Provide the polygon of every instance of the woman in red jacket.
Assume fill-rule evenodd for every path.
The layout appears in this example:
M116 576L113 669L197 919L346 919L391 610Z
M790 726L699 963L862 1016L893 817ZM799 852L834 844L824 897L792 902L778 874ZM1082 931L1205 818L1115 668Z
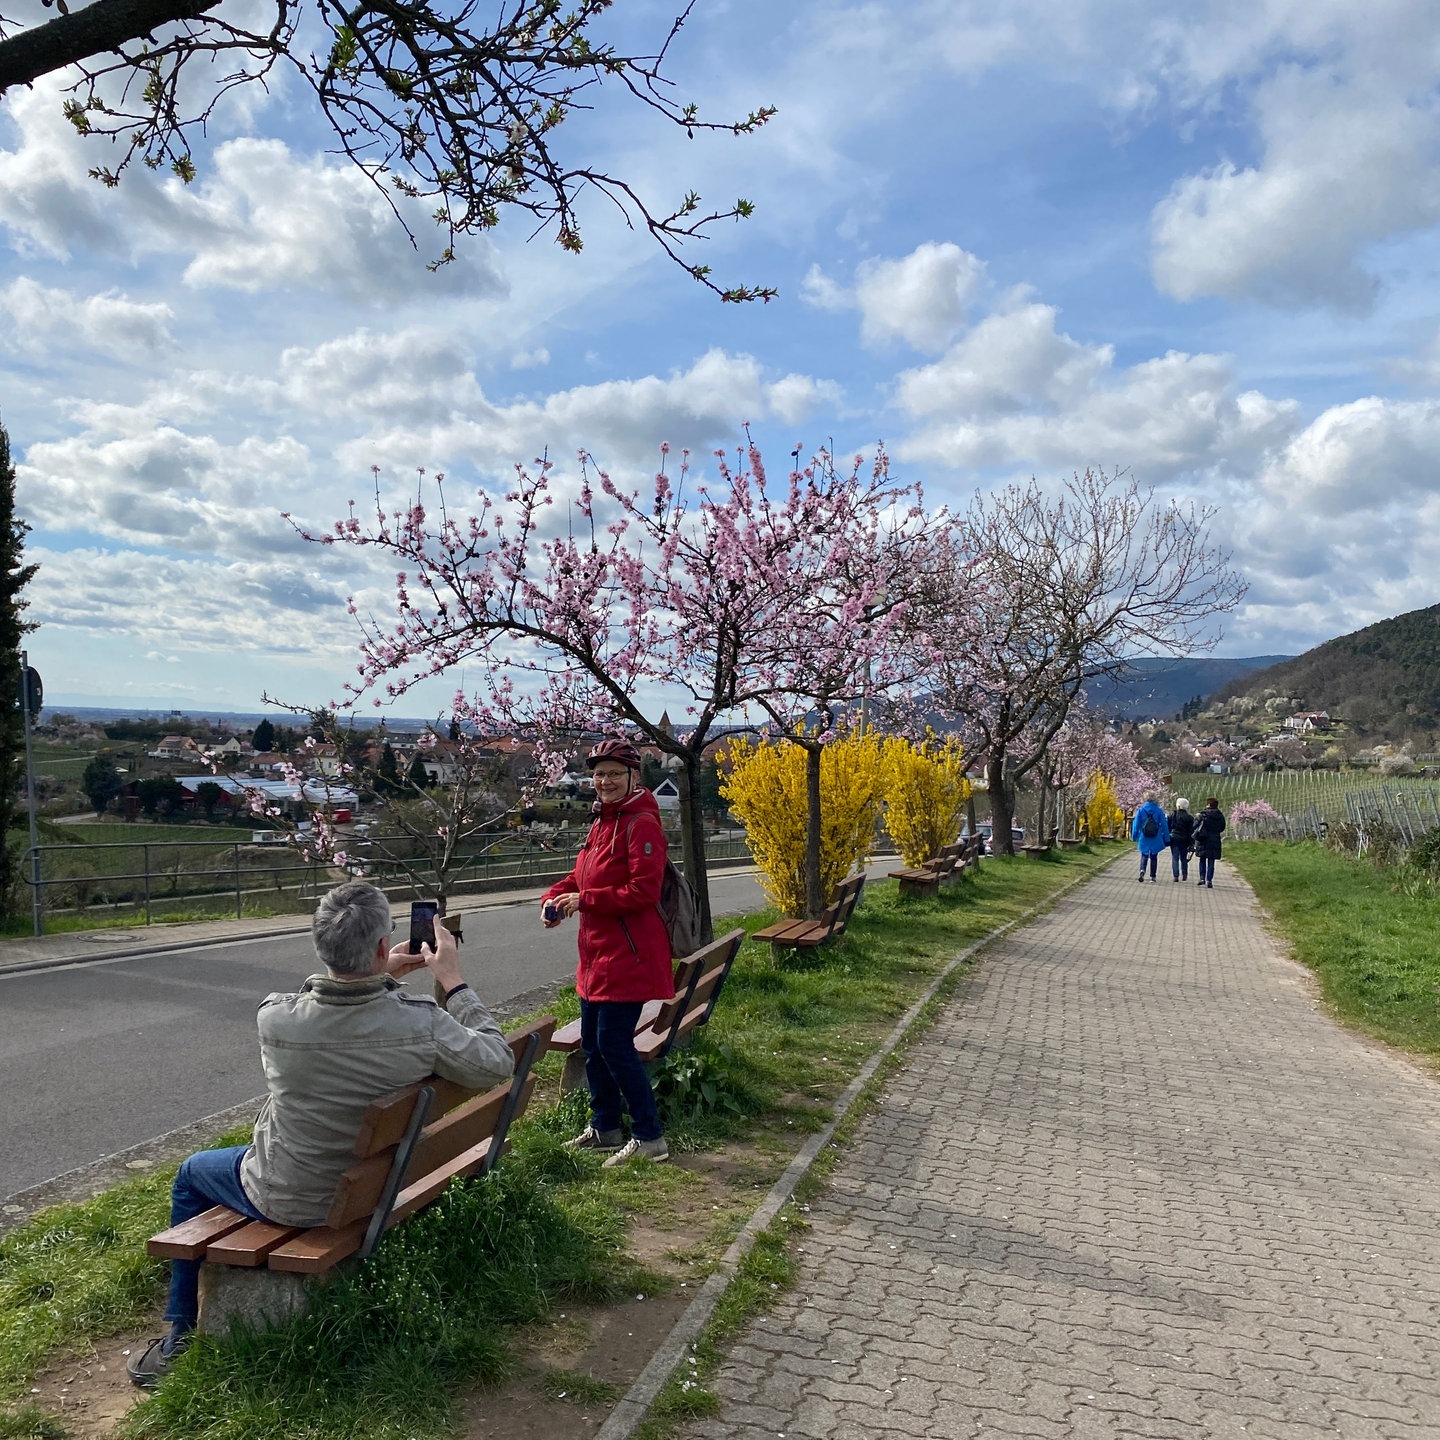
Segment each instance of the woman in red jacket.
M634 746L624 739L603 739L586 758L595 786L594 821L572 871L542 896L542 916L548 928L579 914L577 988L581 1006L581 1043L591 1101L591 1122L568 1146L614 1152L604 1163L609 1168L638 1155L657 1163L668 1158L652 1087L634 1045L634 1030L645 1002L674 996L672 962L668 936L658 907L667 853L658 804L639 780L642 759ZM632 1138L622 1145L621 1100L631 1117Z

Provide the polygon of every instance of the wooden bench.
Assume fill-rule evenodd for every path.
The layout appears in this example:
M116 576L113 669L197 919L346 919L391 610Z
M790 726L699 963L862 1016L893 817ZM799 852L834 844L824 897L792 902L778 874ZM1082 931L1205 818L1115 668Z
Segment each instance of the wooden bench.
M1017 847L1018 852L1032 859L1037 859L1049 853L1052 847L1047 844L1025 844Z
M946 846L940 853L916 867L910 867L889 873L890 878L898 879L900 898L915 898L937 893L942 883L947 882L959 863L959 846Z
M673 999L648 1002L642 1009L634 1032L637 1053L646 1065L658 1064L677 1044L685 1043L695 1031L708 1023L746 934L738 927L675 963ZM555 1030L548 1048L568 1052L561 1080L562 1092L577 1088L583 1083L583 1062L580 1019L576 1019Z
M817 921L786 919L755 932L752 938L770 944L777 959L787 950L818 948L829 940L843 935L863 892L865 877L863 873L850 877L838 885L832 902Z
M535 1084L533 1064L546 1051L557 1022L552 1015L531 1023L505 1036L515 1056L515 1072L506 1084L478 1093L435 1075L378 1098L365 1109L354 1148L355 1162L340 1176L325 1224L309 1228L254 1221L222 1205L149 1238L146 1252L157 1258L205 1261L209 1265L295 1276L321 1276L349 1258L367 1259L386 1230L435 1200L455 1177L487 1174L508 1147L508 1130L527 1105ZM203 1313L206 1271L202 1271L202 1330L223 1329ZM296 1292L282 1303L288 1314L301 1307Z

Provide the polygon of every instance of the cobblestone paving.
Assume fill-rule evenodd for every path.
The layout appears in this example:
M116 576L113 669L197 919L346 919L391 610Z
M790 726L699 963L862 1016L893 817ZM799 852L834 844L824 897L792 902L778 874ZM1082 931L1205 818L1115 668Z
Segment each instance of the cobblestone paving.
M715 1382L725 1404L718 1417L688 1427L690 1440L870 1440L874 1437L1315 1437L1440 1437L1440 1087L1405 1063L1342 1031L1313 1007L1308 976L1275 953L1250 892L1222 860L1216 887L1138 883L1123 860L988 955L937 1026L913 1049L812 1210L798 1287L743 1335Z

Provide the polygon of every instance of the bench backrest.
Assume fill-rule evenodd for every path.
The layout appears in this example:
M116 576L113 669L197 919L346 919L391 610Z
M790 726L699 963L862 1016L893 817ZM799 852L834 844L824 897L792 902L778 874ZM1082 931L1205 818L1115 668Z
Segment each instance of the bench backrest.
M440 1077L431 1077L380 1097L365 1110L355 1147L357 1161L341 1175L325 1225L340 1228L372 1212L381 1199L394 1165L397 1149L407 1134L422 1087L432 1091L428 1114L396 1188L441 1169L467 1151L491 1141L485 1169L497 1159L510 1123L523 1109L535 1084L531 1066L543 1053L558 1022L549 1015L505 1035L516 1058L516 1071L508 1081L486 1092L476 1092Z
M745 936L744 929L736 929L718 938L686 958L677 966L676 997L665 1002L647 1031L648 1042L642 1046L647 1061L662 1059L682 1032L707 1022ZM685 967L683 988L679 972L681 964Z
M833 925L833 932L843 934L863 892L866 877L862 872L845 880L837 890L837 915Z

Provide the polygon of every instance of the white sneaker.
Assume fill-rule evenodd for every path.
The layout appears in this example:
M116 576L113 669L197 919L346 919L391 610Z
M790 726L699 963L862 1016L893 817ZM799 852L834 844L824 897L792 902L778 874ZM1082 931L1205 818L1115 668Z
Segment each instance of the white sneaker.
M623 1132L619 1129L607 1131L599 1131L592 1125L588 1125L580 1134L563 1143L563 1148L605 1151L614 1151L621 1147L623 1140Z
M667 1161L669 1157L668 1147L663 1136L650 1141L643 1141L633 1137L621 1148L603 1162L603 1168L612 1168L622 1165L635 1158L643 1158L655 1163L661 1163Z

